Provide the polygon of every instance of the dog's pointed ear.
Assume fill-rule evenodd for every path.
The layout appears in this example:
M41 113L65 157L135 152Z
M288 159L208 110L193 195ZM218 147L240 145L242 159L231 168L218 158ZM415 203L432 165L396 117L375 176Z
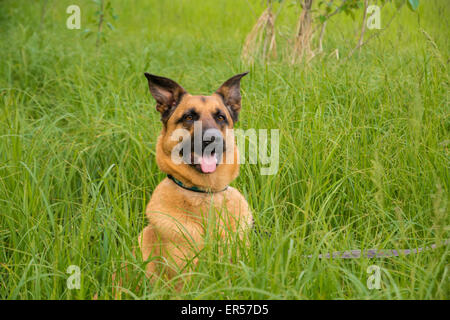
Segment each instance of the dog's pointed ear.
M238 117L241 107L240 81L243 77L249 73L244 71L244 73L238 74L229 79L221 85L221 86L216 92L223 100L225 105L229 110L234 122L238 121Z
M161 119L163 122L167 121L173 111L179 103L181 99L186 92L187 91L174 81L170 79L154 75L148 73L144 73L148 81L150 91L157 103L156 108L161 114Z

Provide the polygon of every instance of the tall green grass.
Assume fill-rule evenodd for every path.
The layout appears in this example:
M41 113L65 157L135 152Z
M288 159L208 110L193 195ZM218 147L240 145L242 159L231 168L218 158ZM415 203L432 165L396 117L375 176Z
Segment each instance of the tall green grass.
M48 1L45 18L40 17L43 1L0 1L0 299L91 299L96 293L100 299L113 299L111 274L127 264L134 267L133 277L124 279L121 298L154 299L449 299L448 246L414 255L379 259L319 260L317 254L350 249L423 247L449 238L449 132L448 69L450 29L447 24L450 8L446 0L422 1L419 16L403 9L390 28L348 60L336 60L333 56L314 59L310 65L287 63L288 39L296 23L298 8L285 6L278 22L280 59L245 67L239 58L243 41L262 10L261 1L114 1L112 5L119 16L115 30L105 30L105 42L97 49L94 37L85 38L81 30L67 30L65 9L72 1ZM144 279L144 263L131 253L146 222L143 212L154 188L164 177L155 163L155 144L161 125L143 75L145 71L173 78L193 94L213 92L226 78L250 68L251 73L242 81L243 107L238 128L280 129L280 168L275 176L261 176L259 165L242 164L239 178L232 184L244 194L253 210L257 232L252 232L248 249L241 243L229 244L227 256L219 256L214 237L200 254L200 264L180 292L173 289L173 282L162 279L153 285ZM358 24L348 17L339 16L329 23L324 45L328 53L337 48L343 57L355 44ZM381 290L368 290L366 268L374 264L382 268ZM94 29L95 4L81 0L82 28ZM81 289L69 290L66 285L68 265L81 267ZM239 246L245 254L232 264L229 258ZM382 25L394 11L389 5L382 12Z

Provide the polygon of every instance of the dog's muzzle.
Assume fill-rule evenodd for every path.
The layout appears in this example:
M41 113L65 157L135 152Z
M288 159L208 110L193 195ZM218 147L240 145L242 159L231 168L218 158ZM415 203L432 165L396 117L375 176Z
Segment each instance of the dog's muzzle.
M207 174L215 172L222 159L225 149L225 145L222 133L217 128L211 128L203 130L202 134L197 136L194 133L194 138L191 139L190 152L185 152L187 151L184 147L182 151L183 160L194 167L198 171L202 173Z

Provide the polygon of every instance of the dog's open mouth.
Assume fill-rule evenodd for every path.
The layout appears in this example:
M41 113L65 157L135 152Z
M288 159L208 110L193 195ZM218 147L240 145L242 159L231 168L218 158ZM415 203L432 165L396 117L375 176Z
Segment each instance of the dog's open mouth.
M219 163L216 153L211 153L213 154L200 156L193 154L192 157L191 161L192 159L191 165L198 171L205 174L209 174L215 172Z

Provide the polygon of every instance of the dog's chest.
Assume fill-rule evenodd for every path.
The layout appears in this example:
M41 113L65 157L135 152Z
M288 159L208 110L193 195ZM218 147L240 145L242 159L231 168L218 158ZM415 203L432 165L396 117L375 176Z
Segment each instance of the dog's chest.
M224 221L235 221L231 224L237 223L241 220L248 224L251 219L251 215L248 209L248 205L244 198L236 189L229 187L224 191L213 193L204 193L187 190L166 179L160 183L153 193L151 200L147 208L147 214L151 220L161 216L167 217L188 223L189 221L199 223L205 219L214 218L213 220Z
M195 193L188 191L183 191L181 195L183 198L183 207L194 213L203 215L209 213L213 211L223 211L224 209L228 211L231 208L228 208L228 203L226 195L226 192L216 193L212 194L204 193Z

